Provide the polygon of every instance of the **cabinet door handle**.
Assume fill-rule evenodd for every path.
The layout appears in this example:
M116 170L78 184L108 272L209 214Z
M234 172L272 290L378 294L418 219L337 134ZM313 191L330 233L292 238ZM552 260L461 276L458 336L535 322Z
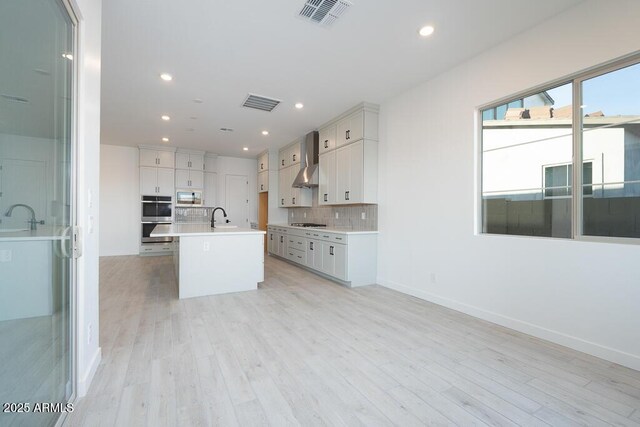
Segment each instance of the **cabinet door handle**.
M270 234L270 239L272 242L273 238L273 234Z
M261 190L264 190L264 186L265 185L261 184Z
M159 159L159 158L154 159L156 160L156 164L159 165L160 164Z
M295 204L295 199L297 198L293 197L292 200L292 204L296 205Z
M284 199L285 198L281 199L281 205L284 205Z
M260 168L262 171L263 169L263 163L261 163Z
M345 193L345 200L349 200L349 193L351 192L347 191Z
M285 162L285 161L283 158L281 161L282 166L284 166Z
M334 255L334 246L330 246L330 251L329 251L332 256Z
M328 195L326 192L324 195L324 201L327 202L328 200Z
M292 156L294 163L296 160L296 154L292 154L294 155Z
M280 243L283 243L283 236L280 236Z
M314 250L313 246L313 242L310 242L310 250Z
M324 143L324 148L328 148L328 140L325 140Z
M349 140L350 138L350 130L346 130L346 139Z

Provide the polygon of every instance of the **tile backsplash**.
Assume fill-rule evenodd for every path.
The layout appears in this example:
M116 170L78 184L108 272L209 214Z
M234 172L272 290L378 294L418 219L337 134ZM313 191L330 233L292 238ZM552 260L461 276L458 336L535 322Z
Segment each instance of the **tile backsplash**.
M373 230L377 230L377 205L369 204L371 205L353 205L320 207L302 208L292 208L288 209L288 223L299 223L303 222L325 224L331 228L337 228L366 231ZM363 212L365 219L362 219Z
M181 207L174 208L174 212L175 210L174 221L176 223L210 223L211 214L214 208L210 207L195 207L191 208ZM220 218L223 217L219 212Z

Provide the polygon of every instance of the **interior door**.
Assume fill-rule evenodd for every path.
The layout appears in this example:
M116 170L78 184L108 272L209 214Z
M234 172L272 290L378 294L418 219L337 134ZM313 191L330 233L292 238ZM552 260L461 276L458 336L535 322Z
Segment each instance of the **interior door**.
M225 175L225 205L224 207L231 225L236 225L240 227L249 227L248 210L248 179L246 175Z

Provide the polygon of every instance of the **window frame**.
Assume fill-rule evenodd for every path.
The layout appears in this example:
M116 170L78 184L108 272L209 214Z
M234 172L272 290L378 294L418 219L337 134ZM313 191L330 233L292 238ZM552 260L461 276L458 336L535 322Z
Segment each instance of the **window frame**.
M582 168L574 165L584 163L586 159L582 159L583 115L580 107L582 103L582 85L584 81L631 66L640 64L640 50L632 53L544 83L479 106L475 108L474 122L476 139L475 146L476 161L474 163L475 170L474 213L474 228L476 236L483 236L491 238L515 238L608 243L631 244L640 245L640 238L627 237L592 236L583 234L583 207ZM572 84L572 141L573 147L572 176L573 180L571 197L572 201L571 209L572 231L570 237L547 237L510 234L488 233L483 231L483 125L483 111L489 109L495 109L499 106L528 97L565 84Z

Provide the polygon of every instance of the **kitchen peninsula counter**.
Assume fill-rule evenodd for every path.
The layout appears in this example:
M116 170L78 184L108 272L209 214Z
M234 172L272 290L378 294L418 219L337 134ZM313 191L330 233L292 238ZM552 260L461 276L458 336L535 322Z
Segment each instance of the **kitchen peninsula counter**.
M179 299L258 289L256 285L264 280L264 231L245 228L233 228L226 226L211 228L209 224L186 224L159 225L150 233L151 237L174 237L174 263L178 286Z

